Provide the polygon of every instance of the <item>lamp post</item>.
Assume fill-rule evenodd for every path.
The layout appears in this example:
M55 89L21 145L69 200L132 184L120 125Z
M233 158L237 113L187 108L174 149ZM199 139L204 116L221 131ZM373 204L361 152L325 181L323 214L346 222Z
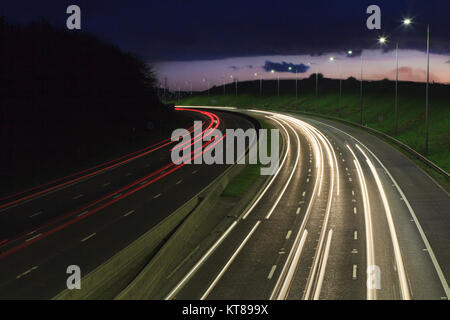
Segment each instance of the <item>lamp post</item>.
M209 80L208 82L206 78L203 78L202 81L206 84L207 88L208 97L210 95L209 88Z
M275 72L275 70L272 69L271 72L273 75Z
M277 82L278 84L277 89L278 87L277 91L277 95L280 96L280 78L278 74L277 75Z
M394 135L397 135L398 133L398 86L399 72L398 53L398 48L399 46L397 41L396 46L396 72L395 91L395 98L394 117Z
M429 83L430 55L430 27L431 26L427 25L427 74L426 93L426 97L425 118L425 156L427 156L429 152Z
M259 86L260 96L262 95L262 76L260 76L260 82ZM258 75L258 73L254 73L254 76L257 77Z
M363 56L361 51L360 73L360 125L363 125Z
M430 69L430 26L431 25L427 24L427 48L426 61L427 59L426 65L427 67L426 85L426 91L425 114L425 150L424 152L426 157L429 153L429 89L430 73L429 75ZM403 25L409 26L409 25L413 23L412 19L408 18L407 18L403 20ZM396 131L397 129L397 121L396 123Z
M338 65L339 77L339 100L338 104L339 108L339 116L340 114L341 105L342 93L342 67L340 62L338 62L337 65ZM328 59L332 62L333 62L337 59L333 57L331 57ZM348 53L350 54L350 50Z

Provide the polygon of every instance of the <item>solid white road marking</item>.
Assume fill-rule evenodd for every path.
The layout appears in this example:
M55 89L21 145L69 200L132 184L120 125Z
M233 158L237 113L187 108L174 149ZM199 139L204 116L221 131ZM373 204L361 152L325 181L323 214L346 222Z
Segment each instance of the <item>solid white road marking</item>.
M324 277L327 263L327 259L328 259L331 242L333 231L331 228L328 233L327 241L324 253L323 260L319 274L317 285L314 295L313 300L318 300L320 296L321 289L323 282Z
M257 221L257 222L251 230L244 240L232 255L227 263L218 275L211 284L203 295L200 300L205 300L207 297L211 292L223 275L234 260L248 241L252 235L258 227L260 225L261 221Z
M287 259L290 260L292 256L292 263L288 264L285 264L281 272L282 274L287 271L285 279L282 279L281 275L280 276L274 289L271 295L270 300L276 299L277 300L281 300L285 299L289 291L290 286L302 252L308 232L305 228L300 239L300 234L298 234L296 239ZM281 285L280 292L276 294L277 287ZM297 249L294 251L295 247ZM280 282L283 281L283 283Z
M360 141L346 132L327 124L323 123L322 124L340 132L355 140L365 148L381 166L385 171L395 186L400 195L404 198L407 207L413 219L425 245L427 247L430 258L431 259L437 273L448 299L450 299L450 288L435 255L427 238L419 222L415 213L405 195L403 191L400 187L397 182L386 167L374 153L366 146Z
M401 292L402 292L402 298L405 300L410 300L410 293L403 261L394 223L391 212L388 200L383 187L381 181L375 168L370 160L358 144L356 146L366 159L366 161L375 179L378 189L380 195L383 203L391 237L392 244L393 246L395 259L396 261Z

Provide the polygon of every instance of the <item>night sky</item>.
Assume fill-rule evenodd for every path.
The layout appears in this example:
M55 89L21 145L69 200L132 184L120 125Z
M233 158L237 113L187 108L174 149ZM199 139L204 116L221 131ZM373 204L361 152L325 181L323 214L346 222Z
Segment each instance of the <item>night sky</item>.
M165 77L172 88L188 89L192 82L194 89L203 89L208 85L218 85L236 78L242 80L257 78L294 78L297 70L299 77L306 77L315 72L321 72L330 77L338 77L341 70L344 77L353 76L358 77L361 51L364 59L365 79L393 78L395 73L395 55L392 50L398 41L400 49L400 80L425 81L426 24L431 24L431 81L450 83L450 0L417 0L373 1L358 0L272 1L188 1L74 1L33 1L17 0L2 3L0 13L11 23L25 23L30 21L44 19L64 29L67 16L65 12L68 5L77 3L82 9L82 29L98 36L140 56L153 65L161 82ZM366 26L366 8L373 3L381 7L382 30L368 30ZM401 26L402 18L412 18L414 23L410 27ZM388 42L384 47L377 43L378 36L387 36ZM347 55L348 50L354 51L352 56ZM331 56L335 57L335 62L328 61Z

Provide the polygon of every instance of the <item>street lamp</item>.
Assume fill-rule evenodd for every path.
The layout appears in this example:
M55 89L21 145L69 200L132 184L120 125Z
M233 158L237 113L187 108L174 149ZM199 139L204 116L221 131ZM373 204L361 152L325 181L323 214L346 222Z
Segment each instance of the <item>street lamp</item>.
M395 55L396 57L396 69L395 90L395 96L394 117L394 135L397 135L398 131L398 90L399 70L399 62L398 58L399 58L398 52L399 44L397 40L396 45ZM384 45L387 41L385 37L379 37L378 42L382 45ZM404 22L404 24L410 24L412 20L406 19L405 18L405 22L406 20L410 21L408 23Z
M260 83L259 87L260 91L260 96L262 96L262 75L260 75ZM254 76L257 77L258 75L258 73L254 73Z
M226 82L225 77L221 77L223 78L223 94L225 97L226 91Z
M361 50L361 54L360 71L360 125L363 125L363 53Z
M384 44L387 42L387 38L383 36L382 36L378 38L379 43Z
M429 153L429 89L430 73L429 75L430 69L430 26L431 25L427 24L427 58L427 72L426 89L426 93L425 116L425 155L426 157ZM405 18L402 22L403 25L408 26L412 24L413 20L410 18ZM396 125L397 127L397 122Z
M431 26L427 25L427 73L426 94L426 100L425 121L425 154L427 157L429 150L429 74L430 64L429 66L430 60L430 27Z
M202 81L206 84L208 93L208 97L210 95L209 82L206 78L203 78Z
M279 82L279 75L277 75L277 95L279 96L280 83ZM271 72L273 75L275 72L275 70L272 69Z
M340 86L339 87L339 116L340 116L342 93L342 67L340 62L338 63L339 75L340 75L339 82ZM333 57L331 57L328 59L332 62L334 62L336 59Z
M298 99L298 70L299 69L295 68L295 91L296 99ZM288 67L289 71L292 71L292 67Z

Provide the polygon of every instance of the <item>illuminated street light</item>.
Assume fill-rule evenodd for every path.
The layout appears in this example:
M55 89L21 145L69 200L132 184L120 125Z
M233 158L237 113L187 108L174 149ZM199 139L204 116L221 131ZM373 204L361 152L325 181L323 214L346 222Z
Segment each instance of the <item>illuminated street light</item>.
M380 36L378 40L380 44L385 44L387 42L387 38L383 36Z
M426 95L425 116L425 155L426 157L429 153L429 97L430 67L430 26L431 25L427 24L427 52L426 56L427 62L427 70L426 91ZM403 21L403 25L409 26L413 23L412 19L406 17Z
M398 57L399 59L398 51L399 45L397 40L396 45L395 55L396 57L396 69L395 90L395 94L394 115L394 135L397 135L398 127L398 88L399 70L399 66ZM385 45L386 40L382 41L383 38L379 38L379 40L378 40L381 45ZM404 24L409 24L411 23L410 19L409 22L404 21Z
M352 55L353 53L352 49L351 51L350 49L347 53L348 55Z
M340 75L339 82L340 86L339 87L339 114L340 116L341 108L342 90L342 67L340 62L338 63L339 75ZM329 58L330 62L334 62L336 59L333 57L331 57Z
M403 24L406 25L410 25L412 23L412 19L408 18L407 18L403 20Z

